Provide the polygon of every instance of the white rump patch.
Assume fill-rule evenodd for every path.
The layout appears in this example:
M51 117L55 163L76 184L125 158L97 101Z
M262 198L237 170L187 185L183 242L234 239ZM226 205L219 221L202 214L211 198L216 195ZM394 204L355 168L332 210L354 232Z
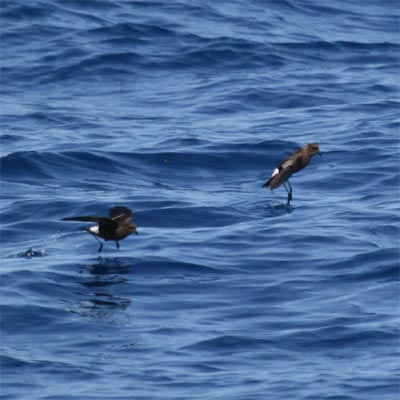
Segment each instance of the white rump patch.
M280 170L279 172L279 168L276 168L273 172L271 176L272 177L273 177L278 174L279 174Z
M99 233L99 226L93 226L89 228L89 232L93 234L98 235Z

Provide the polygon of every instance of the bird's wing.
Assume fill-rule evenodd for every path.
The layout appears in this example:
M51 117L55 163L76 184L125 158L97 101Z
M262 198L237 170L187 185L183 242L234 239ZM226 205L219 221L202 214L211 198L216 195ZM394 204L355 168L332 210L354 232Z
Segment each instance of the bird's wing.
M292 167L295 169L297 168L298 164L301 164L302 156L302 149L299 150L292 154L284 160L278 168L281 169L286 169L290 167Z
M308 164L308 160L306 160L303 153L299 151L295 153L290 157L283 162L279 168L283 170L283 171L287 169L290 174L288 178L293 174L301 170Z
M100 225L100 230L101 230L103 226L104 228L111 231L115 230L118 226L117 222L109 218L100 217L92 216L79 216L77 217L73 217L63 218L63 220L68 221L73 221L92 222L96 222Z
M281 166L280 166L276 168L273 172L271 176L267 182L263 184L263 187L268 187L271 183L275 176L280 173L281 169L282 169Z
M126 223L131 221L133 214L131 210L125 207L121 206L114 206L110 211L110 219L117 222L118 223Z
M276 188L287 181L291 176L294 173L303 168L302 163L302 148L296 152L292 154L283 161L273 172L270 178L262 187L269 187L272 189Z
M290 178L294 171L293 167L289 165L285 168L281 169L279 173L274 176L271 181L270 185L272 189L277 187L284 183Z

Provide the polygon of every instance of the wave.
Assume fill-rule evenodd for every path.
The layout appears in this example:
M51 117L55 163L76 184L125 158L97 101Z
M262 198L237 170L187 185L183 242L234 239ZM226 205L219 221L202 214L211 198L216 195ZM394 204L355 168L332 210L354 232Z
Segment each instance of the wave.
M70 151L58 152L20 151L0 157L3 179L18 182L28 182L33 180L66 179L70 180L74 175L77 177L90 176L91 172L96 172L96 177L100 179L109 176L121 176L131 174L133 170L138 171L145 170L152 175L159 172L163 175L166 168L174 170L178 173L187 174L198 173L201 169L205 172L212 170L225 170L231 174L235 171L242 169L242 165L259 164L261 157L268 158L268 153L278 148L283 148L283 142L270 142L266 141L255 144L236 143L226 146L222 145L209 151L207 142L179 139L171 140L159 144L168 148L173 148L174 144L182 146L182 151L165 151L151 152L150 150L126 152ZM191 150L186 149L188 144L198 144ZM198 147L198 152L194 149ZM202 147L206 151L201 151Z

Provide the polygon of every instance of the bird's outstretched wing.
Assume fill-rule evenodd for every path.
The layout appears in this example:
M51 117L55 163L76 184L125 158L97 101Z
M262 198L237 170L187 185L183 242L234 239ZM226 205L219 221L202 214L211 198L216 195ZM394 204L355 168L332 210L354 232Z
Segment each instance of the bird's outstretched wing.
M131 210L126 207L120 206L115 206L110 210L110 214L109 215L110 219L118 223L127 223L131 221L133 214Z
M72 221L93 222L97 222L99 225L101 231L103 227L104 228L109 231L113 231L117 229L118 225L119 224L115 221L109 218L100 217L92 216L79 216L75 217L71 217L63 218L63 220L68 221Z

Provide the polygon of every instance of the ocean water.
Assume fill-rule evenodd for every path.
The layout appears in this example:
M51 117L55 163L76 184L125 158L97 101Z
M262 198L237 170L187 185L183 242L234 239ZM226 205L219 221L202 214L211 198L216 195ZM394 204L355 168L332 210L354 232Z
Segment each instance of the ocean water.
M151 399L226 400L399 400L399 5L397 1L289 0L170 1L5 0L1 1L1 328L1 398L5 400L147 400ZM80 228L87 224L61 221L73 215L106 215L115 204L132 208L139 234L124 239L119 250L109 241L99 255L97 242ZM291 207L286 207L286 192L282 187L272 192L261 187L281 160L306 143L319 142L323 157L314 157L308 167L292 177L293 199Z

